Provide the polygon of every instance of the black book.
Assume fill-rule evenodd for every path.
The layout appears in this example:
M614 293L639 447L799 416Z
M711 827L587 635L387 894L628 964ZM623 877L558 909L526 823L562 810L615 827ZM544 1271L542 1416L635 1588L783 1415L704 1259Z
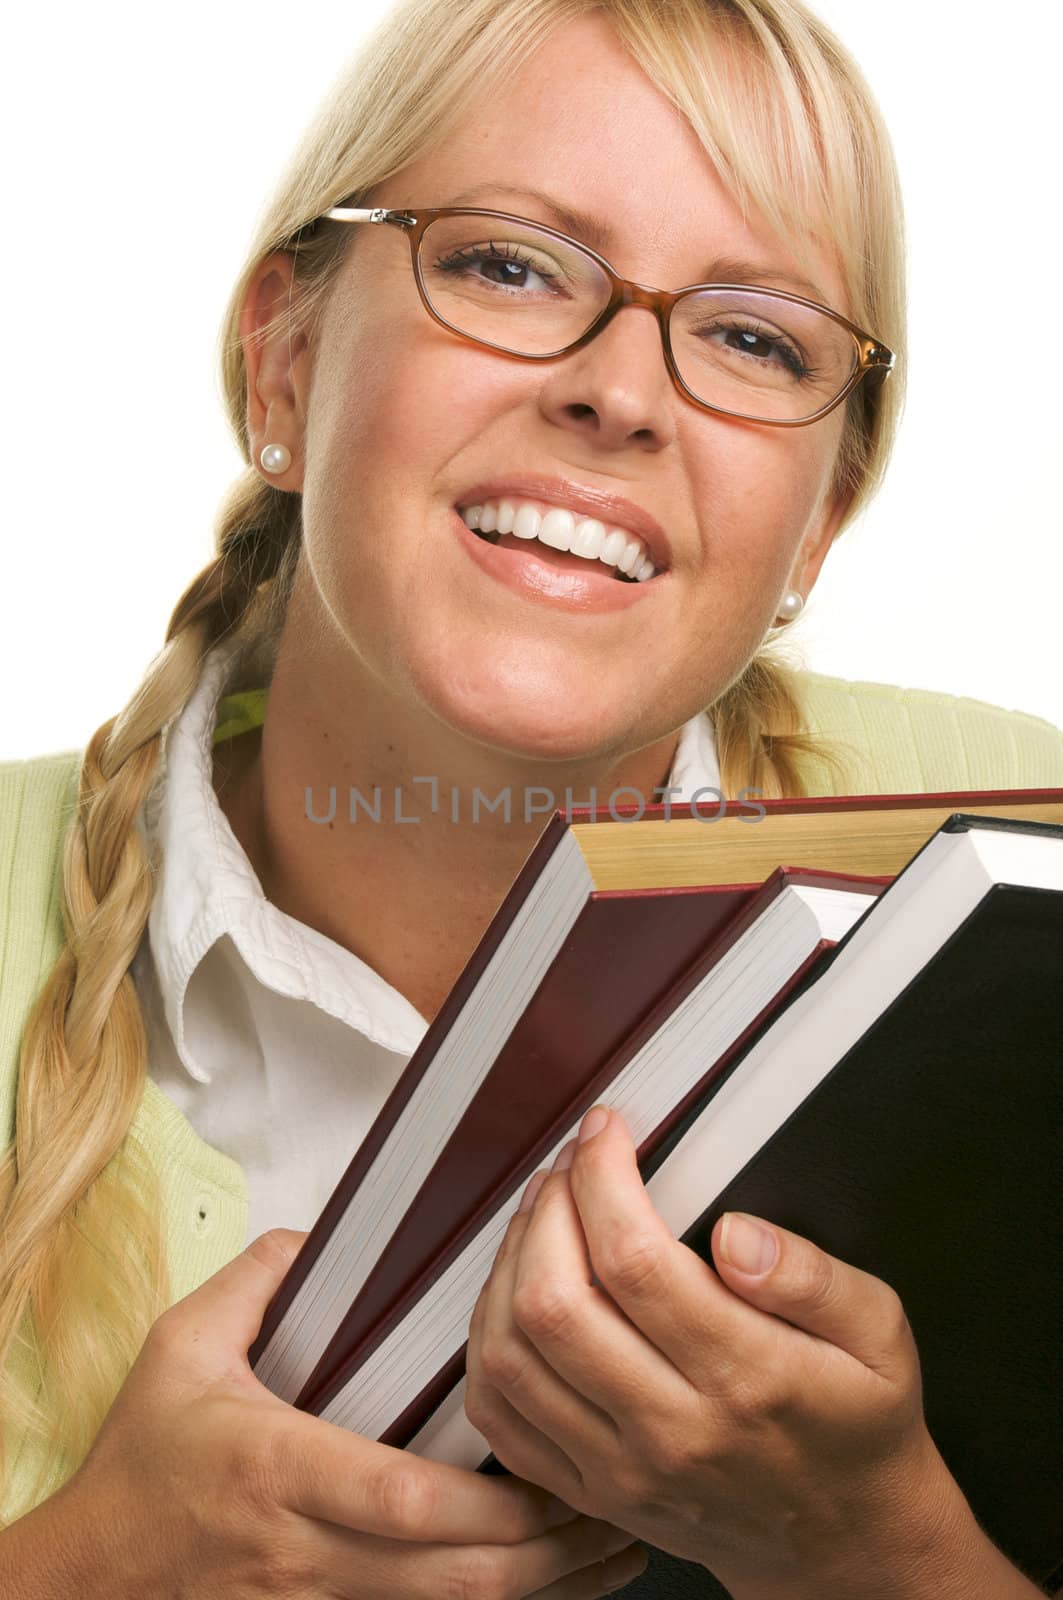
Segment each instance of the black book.
M639 1169L651 1198L675 1234L711 1265L710 1232L724 1211L743 1210L777 1223L893 1286L906 1310L919 1351L928 1430L987 1536L1030 1579L1049 1592L1063 1581L1063 1196L1063 826L953 814L869 908L719 1083L660 1138L639 1145ZM649 1568L622 1592L633 1600L726 1600L727 1590L704 1568L650 1547ZM505 1472L490 1455L478 1471Z

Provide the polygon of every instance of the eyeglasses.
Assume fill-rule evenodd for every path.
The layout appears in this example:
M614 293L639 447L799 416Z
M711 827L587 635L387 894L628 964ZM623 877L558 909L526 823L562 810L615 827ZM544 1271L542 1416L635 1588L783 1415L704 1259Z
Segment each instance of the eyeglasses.
M896 359L889 349L835 311L791 293L732 284L693 285L674 291L657 290L621 278L601 255L560 231L509 213L476 208L415 208L416 213L335 206L323 214L330 220L394 225L406 231L417 288L428 315L462 339L526 360L551 360L586 345L623 306L638 305L656 313L666 364L677 389L695 404L710 411L770 425L799 426L815 422L838 406L869 372L886 378Z

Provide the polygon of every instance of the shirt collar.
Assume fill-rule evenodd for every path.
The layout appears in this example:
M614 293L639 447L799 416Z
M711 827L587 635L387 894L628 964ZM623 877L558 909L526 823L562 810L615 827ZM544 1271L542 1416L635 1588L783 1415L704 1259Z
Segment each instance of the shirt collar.
M713 726L708 715L702 711L687 721L682 727L668 783L676 792L671 795L671 804L676 805L690 801L697 791L705 789L721 793L720 777Z
M141 828L156 865L156 883L148 923L151 951L166 1018L178 1057L192 1079L208 1085L216 1067L191 1054L185 1028L186 995L191 977L213 943L228 933L254 978L277 993L311 1003L390 1050L412 1055L428 1026L416 1009L362 959L321 933L291 917L267 900L252 866L221 807L213 786L213 743L219 708L237 646L232 640L210 651L191 699L166 732L159 771L144 806ZM720 788L712 726L702 712L683 725L668 783L679 790L672 802L688 799L698 787Z

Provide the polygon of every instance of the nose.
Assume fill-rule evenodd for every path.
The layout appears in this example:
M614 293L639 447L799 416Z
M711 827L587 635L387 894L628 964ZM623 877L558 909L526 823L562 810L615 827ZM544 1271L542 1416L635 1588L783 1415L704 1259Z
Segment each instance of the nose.
M591 434L604 448L617 449L634 444L647 451L660 450L675 437L675 392L665 360L662 333L653 305L638 285L628 284L623 303L587 344L544 367L538 403L549 421L582 434Z

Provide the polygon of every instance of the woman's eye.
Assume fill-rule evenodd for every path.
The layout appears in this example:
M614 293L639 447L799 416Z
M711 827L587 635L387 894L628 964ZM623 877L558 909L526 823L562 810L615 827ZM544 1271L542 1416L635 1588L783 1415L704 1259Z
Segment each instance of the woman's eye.
M513 259L494 256L485 256L480 258L482 264L481 275L489 277L491 281L510 286L523 287L530 286L529 280L538 277L528 263Z
M538 290L547 287L553 280L546 268L538 268L518 253L507 254L500 250L492 249L453 255L436 263L437 269L444 274L509 288Z
M732 343L734 348L739 349L744 353L763 357L772 355L776 348L773 342L760 335L752 333L746 330L737 329L730 331L728 336Z
M717 327L710 336L717 343L742 355L767 364L778 364L795 374L803 374L805 370L804 364L796 351L782 338L737 325Z

